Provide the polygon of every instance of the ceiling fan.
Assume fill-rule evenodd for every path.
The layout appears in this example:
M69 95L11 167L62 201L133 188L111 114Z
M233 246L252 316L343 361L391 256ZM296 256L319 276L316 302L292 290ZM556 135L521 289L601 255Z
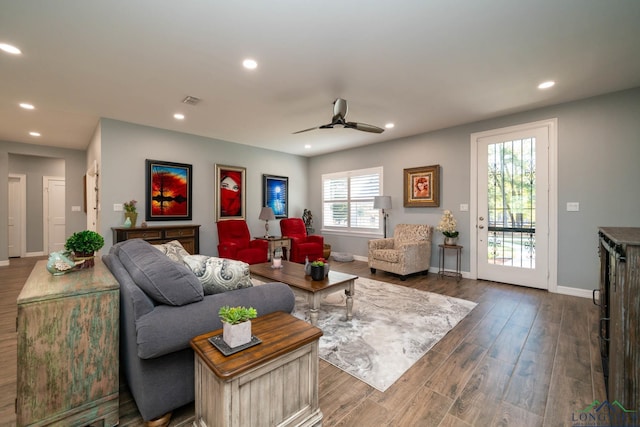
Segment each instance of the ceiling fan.
M345 118L347 111L347 101L341 98L337 98L333 103L334 106L333 111L333 116L331 123L293 132L293 134L297 134L317 129L326 129L333 128L336 126L346 128L354 129L367 132L378 133L385 132L382 128L368 124L355 122L347 122Z

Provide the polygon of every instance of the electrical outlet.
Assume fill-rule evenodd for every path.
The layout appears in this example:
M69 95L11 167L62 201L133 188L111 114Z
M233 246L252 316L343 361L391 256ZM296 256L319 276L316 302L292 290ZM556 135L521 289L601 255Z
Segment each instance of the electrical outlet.
M566 209L567 211L576 212L580 210L579 203L580 202L568 202L566 206Z
M116 211L123 211L123 204L114 204L113 206L113 210Z

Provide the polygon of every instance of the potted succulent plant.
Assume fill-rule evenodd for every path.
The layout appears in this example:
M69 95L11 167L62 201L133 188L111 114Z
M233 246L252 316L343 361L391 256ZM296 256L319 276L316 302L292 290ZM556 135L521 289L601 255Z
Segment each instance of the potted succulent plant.
M74 261L80 261L84 260L85 262L78 266L81 268L89 268L94 266L94 253L104 246L104 239L99 233L89 230L84 230L73 234L66 240L65 249L74 252Z
M324 279L325 275L325 262L324 258L319 258L311 263L311 276L312 280L319 281Z
M246 344L251 341L251 321L249 320L257 317L257 312L255 308L239 306L236 307L224 306L219 309L219 316L223 324L223 339L228 346L232 348Z

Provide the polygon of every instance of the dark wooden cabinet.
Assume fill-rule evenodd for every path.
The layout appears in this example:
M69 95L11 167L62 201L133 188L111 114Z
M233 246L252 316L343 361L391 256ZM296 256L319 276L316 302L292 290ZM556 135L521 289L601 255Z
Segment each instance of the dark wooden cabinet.
M599 231L599 251L601 266L599 296L597 302L594 294L594 302L600 306L600 347L609 402L619 401L627 410L638 410L640 406L640 228L620 227L602 227Z
M123 241L131 239L138 238L145 240L153 244L162 244L173 240L177 240L181 243L185 250L191 254L199 254L199 231L200 225L173 225L169 226L155 226L130 228L120 227L112 227L114 244Z

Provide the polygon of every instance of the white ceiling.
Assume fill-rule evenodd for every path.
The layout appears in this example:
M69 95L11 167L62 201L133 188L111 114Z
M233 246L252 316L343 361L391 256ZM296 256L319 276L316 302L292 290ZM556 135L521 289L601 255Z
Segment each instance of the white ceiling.
M24 52L16 57L0 51L0 140L86 149L100 117L110 118L307 156L409 136L461 124L624 89L640 86L640 1L636 0L293 0L102 0L0 0L0 43L11 43ZM348 120L381 126L394 121L396 128L375 134L346 129L317 130L293 136L292 132L330 122L333 102L339 96L349 102ZM249 56L259 62L257 70L245 71L240 63ZM187 94L203 99L196 107L180 103ZM537 84L552 78L558 85L546 91L537 90ZM20 101L35 104L33 112L18 108ZM180 122L172 116L181 111L187 118ZM42 132L38 139L28 136L30 130Z

